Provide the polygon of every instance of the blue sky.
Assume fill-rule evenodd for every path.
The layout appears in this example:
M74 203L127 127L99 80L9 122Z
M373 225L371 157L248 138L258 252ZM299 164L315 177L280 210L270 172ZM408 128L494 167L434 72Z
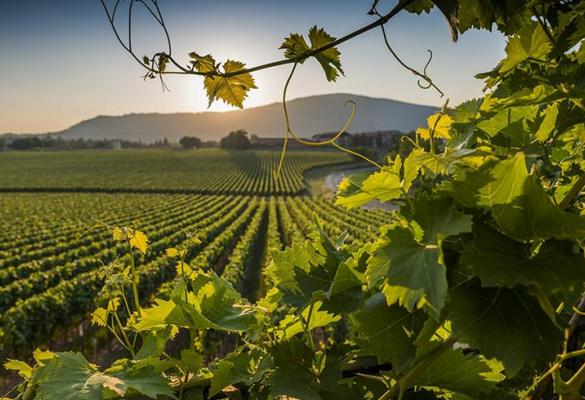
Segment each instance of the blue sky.
M134 112L166 112L205 111L207 106L201 78L182 76L168 78L169 92L163 93L157 80L145 82L141 77L142 70L122 49L116 41L98 0L0 1L0 132L43 132L61 130L81 120L104 114L118 115ZM173 39L175 56L187 62L187 52L212 53L217 60L238 59L252 66L282 58L281 41L291 32L305 33L315 23L337 38L372 21L367 14L371 0L290 0L286 1L236 0L218 0L207 2L191 0L158 0ZM392 20L387 27L394 48L408 64L421 69L426 61L426 48L435 52L429 73L453 104L482 95L482 83L474 78L475 74L492 68L504 54L505 41L499 33L473 31L465 33L457 43L453 43L446 23L438 12L419 16L404 13ZM418 89L415 77L398 65L384 47L380 30L374 30L340 46L342 62L346 75L334 83L328 83L316 61L308 60L297 73L290 89L290 98L326 93L346 92L440 106L443 101L436 92ZM252 91L244 106L249 107L278 101L290 65L254 74L259 89ZM157 26L147 21L143 12L136 12L135 42L138 52L147 54L163 45L163 37ZM380 1L380 11L390 9L395 1ZM217 102L210 110L223 111L231 108Z

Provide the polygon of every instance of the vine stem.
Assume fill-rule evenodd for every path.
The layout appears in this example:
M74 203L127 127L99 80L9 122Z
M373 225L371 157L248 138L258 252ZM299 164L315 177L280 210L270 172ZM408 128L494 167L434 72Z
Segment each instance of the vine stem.
M137 281L136 266L132 246L129 239L127 241L129 247L130 253L131 264L132 278L132 289L134 301L137 312L139 316L142 316L141 308L139 300L139 295L137 285Z
M312 315L314 304L312 302L309 309L307 321L305 321L302 315L302 311L300 314L299 312L299 318L304 331L307 337L307 339L313 351L317 351L316 350L309 326L310 326L310 322Z
M563 210L567 209L578 197L585 186L585 172L583 172L577 181L566 194L559 204L559 208ZM578 304L575 308L574 312L568 323L565 342L566 343L572 335L582 315L582 311L585 307L585 291L581 297ZM550 382L550 378L553 372L554 364L539 380L537 384L533 385L536 392L534 400L542 398L543 394ZM585 370L583 370L585 364L583 364L579 370L573 375L572 379L578 374L585 374ZM581 386L585 381L580 379L572 382L581 382ZM572 354L577 352L567 353ZM562 358L561 362L565 360Z
M111 14L104 0L100 0L112 28L118 41L127 52L143 67L150 72L164 74L179 74L209 76L220 76L225 78L258 71L292 63L297 63L311 57L319 54L329 49L337 46L353 38L361 35L369 31L385 24L392 18L411 4L415 0L407 0L401 1L393 8L389 12L370 24L364 26L327 44L293 58L287 58L228 73L222 73L215 71L204 73L198 72L182 66L168 54L167 55L172 63L180 70L178 71L167 71L161 72L144 64L128 45L121 38L115 25L115 11ZM164 20L156 18L157 22L165 28L165 32L167 32Z

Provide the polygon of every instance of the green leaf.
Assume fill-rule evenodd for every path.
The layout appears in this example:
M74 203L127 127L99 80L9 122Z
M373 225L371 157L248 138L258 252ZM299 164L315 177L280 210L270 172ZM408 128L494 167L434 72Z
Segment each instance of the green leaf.
M324 304L320 301L306 307L301 314L309 331L319 327L323 327L340 320L341 316L330 313L320 309ZM278 331L283 339L289 339L304 331L303 325L297 315L288 315L280 321Z
M144 359L150 357L158 357L163 354L167 343L174 335L174 331L176 328L168 326L164 329L153 328L142 333L142 346L136 355L136 359Z
M535 176L528 174L523 153L519 152L513 158L494 163L486 163L476 170L467 168L458 171L451 185L451 192L454 198L467 207L474 207L478 206L490 209L494 218L504 233L513 238L519 240L548 239L552 238L563 239L575 239L585 236L585 218L562 210L553 203L540 184Z
M139 331L146 331L165 328L168 324L166 320L170 313L175 307L175 303L172 301L168 301L160 299L155 300L156 305L152 307L143 309L141 317L135 326L135 329Z
M506 108L497 112L488 118L485 118L478 123L477 127L486 133L491 137L495 137L499 134L508 129L510 125L515 123L524 128L525 126L524 122L528 120L532 121L536 118L538 111L538 106L523 106L521 107L512 107ZM484 103L483 107L487 107L485 104L492 104L492 98Z
M506 57L501 63L499 72L503 73L511 70L521 63L531 58L537 60L546 60L546 56L551 52L552 45L541 26L535 22L531 22L516 36L510 38L506 47Z
M310 48L307 44L303 36L297 33L293 33L285 39L280 48L285 50L285 57L290 59L293 58L300 57L304 54L310 51Z
M426 243L438 244L441 239L467 232L471 232L472 222L471 216L463 214L454 207L451 199L443 197L439 198L435 197L429 197L424 195L415 198L414 205L414 219L424 231L424 236L422 240Z
M34 375L34 380L38 387L37 397L48 400L77 399L101 400L103 397L103 391L104 387L114 391L122 396L125 392L125 386L116 378L99 373L80 353L66 352L68 353L55 353L55 357L45 365L39 368L38 372Z
M234 76L212 75L206 76L204 80L204 84L209 101L210 106L214 100L221 100L228 104L235 106L239 108L243 108L243 102L246 97L249 90L257 88L250 73L245 72ZM223 65L223 74L235 73L244 69L245 64L239 61L227 60Z
M267 271L275 286L282 294L282 302L302 309L309 304L322 300L324 310L335 313L341 310L353 309L361 293L355 279L360 279L359 274L354 269L360 261L353 259L348 261L349 255L342 249L344 234L336 242L328 237L317 222L316 231L309 235L310 239L303 243L295 242L292 247L281 252L274 252L272 262ZM342 265L347 262L353 265ZM358 258L363 262L363 256Z
M358 187L353 190L339 193L335 204L349 208L356 208L368 203L373 200L388 201L400 198L403 192L403 188L400 177L400 161L397 166L388 167L384 167L380 170L370 175L361 182L349 182Z
M182 367L191 372L196 372L203 367L204 361L203 356L193 350L187 349L182 349L181 354L180 363Z
M271 376L271 392L273 396L287 396L295 399L312 400L322 400L319 394L319 389L320 385L316 376L312 372L313 356L313 352L303 341L296 339L277 344L272 350L276 369Z
M465 355L461 349L449 349L416 375L411 383L415 386L438 388L452 392L468 395L472 398L476 398L479 392L488 393L496 383L506 379L502 372L503 368L501 364L495 361L490 361L480 355L469 354Z
M473 284L458 287L450 292L449 318L452 322L453 331L458 340L478 350L487 358L495 357L505 365L507 377L514 376L525 364L532 365L536 362L548 362L553 360L562 334L536 300L521 289L493 288L487 289Z
M256 349L248 353L240 352L228 355L212 366L213 377L211 380L210 397L222 391L226 386L243 383L247 386L251 386L262 379L265 373L269 371L272 367L272 361L268 355L262 351Z
M394 305L389 307L383 295L376 294L367 300L363 309L350 315L350 321L356 333L355 341L366 354L375 355L380 363L391 362L395 370L400 371L408 365L414 358L416 349L413 343L419 331L422 327L424 319L420 313L411 313L401 307Z
M194 67L198 72L203 73L209 73L216 70L216 63L214 58L210 55L201 56L194 52L192 52L188 55L193 59L191 62Z
M485 225L475 224L473 230L475 239L466 246L462 254L460 262L469 268L470 272L481 279L482 285L487 287L504 286L512 289L519 284L526 286L535 285L545 292L549 296L557 296L568 304L573 304L582 291L582 284L585 280L585 260L580 253L574 251L572 242L552 240L544 242L540 247L537 253L533 252L531 245L515 241Z
M112 373L112 375L119 378L127 387L129 392L135 392L156 400L160 396L167 396L174 399L176 398L173 391L169 385L168 381L158 372L152 368L141 368L137 369L131 369L116 373Z
M329 35L324 29L313 26L309 32L309 39L312 46L309 47L303 36L297 33L292 34L286 38L280 48L285 50L285 57L290 59L300 57L299 63L305 62L302 56L308 52L324 47L336 39ZM340 53L336 47L331 47L313 56L321 65L324 71L328 81L335 81L338 76L344 74L341 66L340 57Z
M317 252L310 242L308 241L302 243L296 242L289 248L281 252L275 252L273 255L273 260L267 272L272 278L275 286L283 293L283 302L302 308L311 302L313 298L313 293L319 291L324 293L328 290L330 283L334 278L334 275L329 275L325 268L320 265L324 260Z
M415 0L404 9L407 11L413 13L419 14L419 15L423 13L429 13L433 7L433 2L430 0Z
M544 117L536 133L535 132L535 137L538 141L543 142L547 141L553 131L556 127L557 117L559 113L558 103L553 103L546 108L543 112L544 113Z
M363 281L363 273L360 272L349 262L342 262L336 272L335 276L327 293L328 299L334 296L349 290L357 288L361 289Z
M196 295L191 292L187 303L180 295L173 299L176 306L166 317L165 321L172 324L189 327L193 329L212 329L230 331L242 331L250 329L257 323L254 309L243 301L239 292L233 288L227 280L220 278L213 272L208 275L202 273L198 275L206 275L201 279L208 282L201 286Z
M445 267L442 260L441 242L433 243L421 243L416 237L412 229L400 227L395 227L387 232L384 239L378 241L372 252L372 256L368 262L368 283L371 288L378 283L380 278L387 277L388 285L397 289L395 300L409 310L413 310L425 303L428 304L431 313L437 316L445 304L448 286Z
M98 307L92 314L92 324L102 327L107 327L108 310L102 307Z
M32 375L32 367L25 362L18 360L10 359L4 364L4 368L8 370L17 372L20 377L30 379Z

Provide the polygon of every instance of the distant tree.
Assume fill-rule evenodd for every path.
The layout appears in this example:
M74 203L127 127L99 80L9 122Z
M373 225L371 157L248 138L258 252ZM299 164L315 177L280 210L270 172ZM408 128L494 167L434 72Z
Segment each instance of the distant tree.
M12 148L15 150L27 150L35 148L39 148L42 147L42 142L40 138L36 137L25 137L23 138L19 138L14 140L12 144Z
M2 138L0 138L0 150L3 150L6 144L6 141Z
M220 140L220 147L230 149L246 149L250 147L250 140L248 137L248 132L244 130L231 131L226 137L225 137Z
M200 139L196 137L191 137L185 136L180 139L179 142L182 148L187 149L197 148L201 147L202 143Z

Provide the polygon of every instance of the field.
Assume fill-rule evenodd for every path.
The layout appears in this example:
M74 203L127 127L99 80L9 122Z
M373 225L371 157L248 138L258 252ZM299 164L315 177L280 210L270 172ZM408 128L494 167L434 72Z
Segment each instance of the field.
M347 162L350 158L340 152L288 151L286 167L277 181L273 177L281 154L275 151L225 151L214 149L204 149L195 151L149 150L91 151L77 152L49 152L5 153L0 158L0 190L35 191L65 191L152 192L218 194L288 194L298 194L304 190L303 173L311 168Z
M272 179L277 152L243 152L232 154L211 150L200 152L152 151L156 167L149 173L143 163L149 157L149 152L0 153L0 164L11 167L1 178L1 188L15 190L0 194L0 342L5 356L29 351L36 346L58 341L80 326L87 328L87 317L99 304L105 266L128 254L128 248L113 241L111 226L129 226L145 232L149 238L149 252L139 258L140 293L146 300L167 290L176 273L174 266L177 261L165 254L167 248L176 247L195 235L201 242L186 255L185 261L193 267L211 269L224 276L247 298L255 301L265 290L262 271L271 261L271 250L280 249L304 238L313 228L313 214L325 223L326 231L335 236L347 230L349 243L360 244L375 237L372 228L384 222L385 214L381 211L354 210L350 212L337 208L328 199L295 195L304 191L302 171L319 165L337 163L346 159L334 153L297 152L287 155L282 183ZM194 194L167 194L166 190L181 190L181 182ZM140 189L154 193L107 193L122 188L129 192ZM74 193L75 188L90 189L99 193ZM62 193L43 193L48 187ZM258 195L240 195L239 192L252 192ZM27 190L18 194L17 186ZM179 174L181 164L187 171ZM289 193L287 197L273 193Z

